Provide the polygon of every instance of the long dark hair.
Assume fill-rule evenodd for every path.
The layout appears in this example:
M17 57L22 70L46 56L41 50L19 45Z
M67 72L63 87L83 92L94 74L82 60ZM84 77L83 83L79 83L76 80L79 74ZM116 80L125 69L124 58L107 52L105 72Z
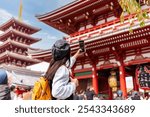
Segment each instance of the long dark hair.
M49 79L47 80L52 80L55 74L59 67L66 64L67 61L68 63L67 67L71 66L70 65L70 48L68 52L66 55L63 59L59 60L55 60L52 54L52 61L51 59L50 64L47 71L45 75L45 78Z

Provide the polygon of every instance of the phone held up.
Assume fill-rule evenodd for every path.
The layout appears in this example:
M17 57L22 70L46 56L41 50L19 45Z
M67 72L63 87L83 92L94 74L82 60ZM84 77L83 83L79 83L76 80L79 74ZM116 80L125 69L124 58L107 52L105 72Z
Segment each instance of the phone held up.
M79 40L79 46L81 50L81 52L85 52L85 45L84 40Z

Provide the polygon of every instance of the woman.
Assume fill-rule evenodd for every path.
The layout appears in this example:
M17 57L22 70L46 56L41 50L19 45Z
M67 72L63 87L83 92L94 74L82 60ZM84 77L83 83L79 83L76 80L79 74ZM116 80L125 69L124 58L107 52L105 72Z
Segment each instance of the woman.
M73 100L73 93L75 92L76 88L78 85L78 81L77 79L73 79L71 78L71 74L69 69L73 66L80 52L78 49L77 53L74 56L70 58L70 45L64 40L59 40L53 45L52 50L52 59L50 63L49 67L46 73L45 77L50 80L50 84L52 91L52 95L53 99L60 99L65 100L63 99L69 100Z

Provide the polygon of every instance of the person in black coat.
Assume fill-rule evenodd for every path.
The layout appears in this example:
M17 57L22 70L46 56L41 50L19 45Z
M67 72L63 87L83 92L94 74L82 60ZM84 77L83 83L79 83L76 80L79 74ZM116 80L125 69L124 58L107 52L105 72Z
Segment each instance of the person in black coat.
M89 88L88 88L86 92L85 91L86 99L89 100L93 100L93 98L95 94L94 90Z
M6 71L2 69L0 69L0 100L11 100L10 91L10 89L8 85L8 76Z

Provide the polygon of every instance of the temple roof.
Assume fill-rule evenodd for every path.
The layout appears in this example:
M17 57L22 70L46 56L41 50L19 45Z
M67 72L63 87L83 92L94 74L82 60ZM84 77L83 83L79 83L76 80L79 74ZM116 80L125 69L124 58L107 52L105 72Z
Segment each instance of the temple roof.
M20 67L12 65L1 64L0 67L2 67L11 72L13 71L17 73L27 75L35 76L39 76L44 73L39 71L35 71L22 67Z
M35 55L39 55L47 53L51 54L51 49L42 50L42 49L29 48L28 50L29 54Z
M32 56L32 58L35 58L36 60L36 58L42 61L50 62L51 54L51 49L44 50L38 49L28 48L28 55Z
M0 65L0 68L3 69L7 70L10 75L11 73L12 79L11 78L12 82L12 83L18 85L27 87L25 86L33 86L36 81L38 80L41 75L43 75L43 72L30 70L31 69L27 69L23 67L18 67L13 65L9 65L4 64Z
M55 10L45 14L36 16L38 19L46 24L59 30L70 35L67 40L71 45L71 50L73 54L79 49L79 45L78 41L80 40L84 40L86 48L87 54L89 51L89 55L96 58L100 61L105 61L104 59L108 57L108 58L115 59L119 59L115 57L119 53L123 53L123 57L134 56L137 54L137 49L142 49L140 50L142 54L149 53L150 51L150 47L146 49L146 46L149 46L150 42L150 32L149 34L150 28L150 19L146 20L146 26L141 28L137 22L138 22L136 18L135 18L131 20L134 24L133 29L133 33L129 33L129 31L130 23L128 19L131 18L131 15L125 15L125 21L124 23L120 23L120 14L122 11L119 4L118 5L118 0L77 0L67 5ZM31 52L32 57L38 59L48 61L50 61L51 57L51 52L50 50L46 50L44 51L46 52L34 50L37 52ZM89 64L90 60L86 54L85 55L78 59L77 63L75 64L80 64L80 66L82 62ZM83 27L83 29L82 30L76 29L81 22ZM98 19L97 25L92 22L96 20L97 20ZM150 10L148 6L147 12L150 14ZM85 27L90 24L93 26L89 27ZM113 3L113 8L111 9L110 7ZM130 51L128 50L132 50L132 52ZM133 13L132 18L134 15Z
M0 26L0 30L4 31L14 25L16 26L16 25L21 27L25 27L26 29L31 30L27 33L31 34L35 33L41 30L41 29L35 27L25 23L14 18L12 18L5 23Z
M136 54L135 49L139 48L143 48L141 51L143 53L148 53L150 49L150 48L146 48L150 44L150 32L149 34L150 28L150 23L149 21L146 22L146 26L141 28L137 24L134 28L133 26L133 33L130 34L128 28L119 29L119 30L114 32L100 35L91 37L85 40L84 41L86 46L86 50L87 52L91 52L92 54L100 56L104 56L106 53L109 54L110 54L111 58L115 58L115 55L113 55L114 51L123 51L125 52L123 53L127 55L125 56L130 56L131 54L135 55ZM32 50L36 52L30 52L32 57L38 59L48 61L50 61L51 57L51 49L43 51L34 50ZM79 43L77 42L71 44L71 52L74 54L79 48ZM84 61L89 61L86 55L83 59L87 59ZM130 52L127 50L132 50L135 52ZM147 49L145 51L144 48L145 48ZM44 58L46 58L47 59L42 59ZM100 34L99 32L98 34ZM117 47L117 50L116 49Z
M60 8L50 12L46 13L42 15L37 15L36 17L41 21L65 33L70 34L74 33L78 31L76 28L78 27L79 23L87 21L87 19L91 18L91 21L94 21L94 18L100 15L105 15L106 13L110 13L111 17L115 15L115 17L121 16L119 14L118 11L121 11L121 9L120 5L119 5L117 0L77 0L73 2ZM111 6L113 6L113 9L111 9ZM118 13L118 15L116 15L114 14L116 14Z
M27 43L32 44L37 42L41 40L42 39L36 38L35 38L29 35L18 31L14 29L10 29L0 35L0 41L2 41L6 40L6 37L11 36L17 36L22 37L29 40L31 41Z
M10 45L15 45L13 46L18 47L26 49L31 48L30 46L22 43L11 40L8 40L4 42L0 45L0 49L1 49Z
M16 59L22 60L27 62L32 64L30 64L30 65L38 63L42 62L41 61L36 59L31 58L24 55L22 55L15 53L7 51L3 52L5 53L0 54L0 60L4 59L8 57L10 57Z
M49 14L49 16L54 15L57 13L61 12L59 11L68 10L66 9L70 8L75 5L79 5L79 3L82 4L83 2L81 1L88 2L84 0L74 0L74 1L68 4L57 9L47 13L39 15L36 16L39 18L43 18L48 16Z

